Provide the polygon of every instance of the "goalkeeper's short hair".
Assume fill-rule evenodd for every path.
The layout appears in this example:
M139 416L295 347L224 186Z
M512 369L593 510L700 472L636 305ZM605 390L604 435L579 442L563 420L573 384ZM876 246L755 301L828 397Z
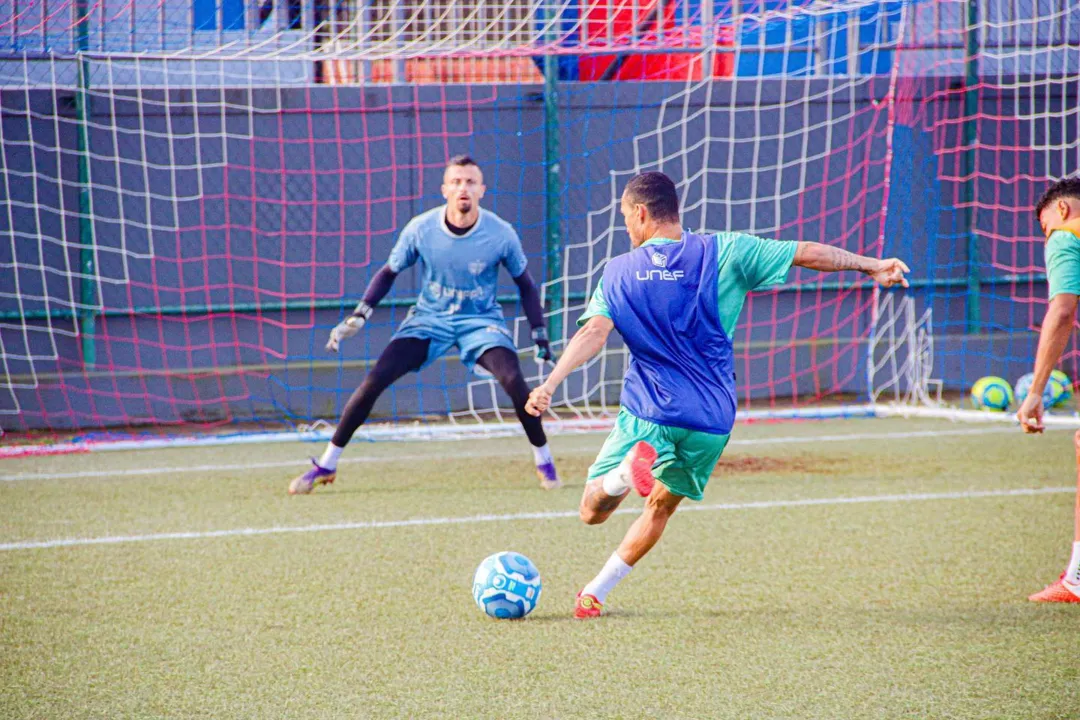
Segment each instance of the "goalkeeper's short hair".
M472 166L479 168L478 163L470 156L466 154L459 154L450 158L447 164L447 168L457 166L461 167Z

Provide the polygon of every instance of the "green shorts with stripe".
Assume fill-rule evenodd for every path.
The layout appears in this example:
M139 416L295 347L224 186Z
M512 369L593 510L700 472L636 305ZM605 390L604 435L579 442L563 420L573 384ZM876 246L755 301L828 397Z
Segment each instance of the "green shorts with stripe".
M618 414L615 424L588 473L589 480L603 475L616 468L637 442L646 441L657 450L658 456L653 474L673 493L697 501L701 500L710 476L725 448L730 436L690 430L662 425L638 418L623 408Z

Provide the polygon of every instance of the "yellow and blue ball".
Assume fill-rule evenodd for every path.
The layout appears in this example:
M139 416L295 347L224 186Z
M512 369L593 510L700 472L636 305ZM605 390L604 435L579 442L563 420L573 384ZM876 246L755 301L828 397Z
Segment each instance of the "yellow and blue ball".
M1007 410L1014 400L1013 390L1008 381L996 376L987 376L976 381L971 390L971 399L976 408L985 410L1002 412Z

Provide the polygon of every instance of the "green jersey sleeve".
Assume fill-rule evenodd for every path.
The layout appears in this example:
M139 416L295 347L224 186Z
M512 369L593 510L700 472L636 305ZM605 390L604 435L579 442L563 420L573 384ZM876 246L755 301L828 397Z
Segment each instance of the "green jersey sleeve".
M737 261L746 284L745 288L748 292L766 288L783 283L786 279L794 259L798 243L793 241L770 240L743 233L736 233L734 240L734 248Z
M1080 295L1080 238L1068 231L1060 230L1051 234L1045 246L1045 259L1050 299L1060 294L1071 294Z
M583 325L591 318L597 316L603 316L611 320L611 315L609 307L603 295L603 280L601 279L598 283L591 298L584 314L578 319L577 324L579 327Z

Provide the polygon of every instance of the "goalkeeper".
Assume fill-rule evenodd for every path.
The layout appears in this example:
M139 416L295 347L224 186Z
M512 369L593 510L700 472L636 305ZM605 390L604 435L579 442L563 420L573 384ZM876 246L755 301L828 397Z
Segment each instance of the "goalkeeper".
M622 195L621 210L633 250L609 261L576 333L546 382L532 391L527 409L537 415L548 409L553 394L566 375L602 350L612 329L618 330L631 354L615 425L591 468L578 513L586 524L604 523L632 488L647 498L645 508L597 576L576 596L576 618L599 617L608 593L657 542L682 499L700 500L709 477L727 444L735 417L736 401L731 337L748 292L782 283L793 265L826 272L852 270L864 273L883 286L906 285L907 266L898 259L878 260L819 243L763 240L743 233L693 234L682 231L676 185L664 174L650 171L632 178Z
M544 489L555 489L561 486L540 419L525 411L529 390L522 373L515 345L496 299L499 264L504 265L516 282L540 360L554 360L546 332L538 290L527 269L527 261L514 227L478 205L485 192L481 170L469 156L456 156L448 162L441 190L447 204L413 218L404 228L385 266L376 273L352 315L333 329L326 347L336 352L341 341L358 333L400 273L420 260L423 271L423 288L418 299L372 369L348 401L331 441L311 469L289 483L289 494L308 494L318 485L334 482L339 457L357 429L364 423L379 395L403 375L420 370L457 345L462 361L471 371L477 364L492 374L510 397L533 450L537 474Z

